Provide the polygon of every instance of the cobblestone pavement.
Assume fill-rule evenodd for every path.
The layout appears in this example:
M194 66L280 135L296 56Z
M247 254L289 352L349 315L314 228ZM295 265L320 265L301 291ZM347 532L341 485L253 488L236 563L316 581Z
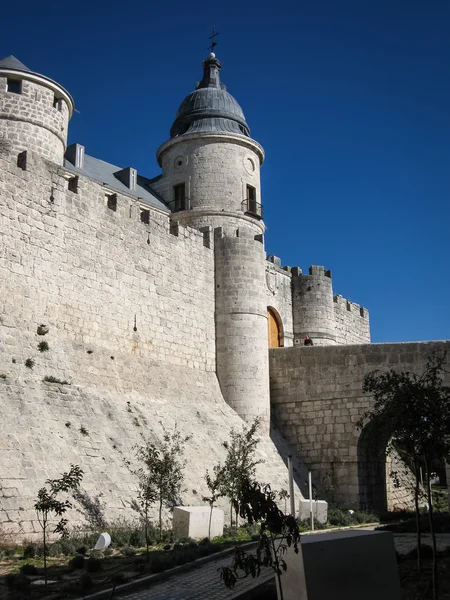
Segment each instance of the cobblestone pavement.
M234 590L229 590L219 578L218 568L222 566L229 566L231 562L231 556L211 561L180 574L176 575L165 581L153 585L147 589L116 595L115 597L125 600L231 600L272 578L274 572L269 568L264 568L258 578L254 579L250 576L239 580Z

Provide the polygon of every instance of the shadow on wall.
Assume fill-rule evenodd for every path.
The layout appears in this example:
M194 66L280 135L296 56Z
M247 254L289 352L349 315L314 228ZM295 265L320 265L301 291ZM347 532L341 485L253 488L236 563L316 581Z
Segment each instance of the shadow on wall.
M359 505L362 510L373 510L379 513L386 512L388 508L387 487L387 479L390 475L387 468L387 448L390 438L379 424L375 421L366 425L361 432L358 442L357 450L358 470L359 500Z
M286 440L276 426L273 421L271 421L270 432L270 437L285 465L288 469L288 456L291 455L293 459L293 467L294 481L300 490L301 493L304 498L309 498L308 485L308 470L304 464L300 462L296 454L295 447ZM315 487L313 484L313 495L316 491Z

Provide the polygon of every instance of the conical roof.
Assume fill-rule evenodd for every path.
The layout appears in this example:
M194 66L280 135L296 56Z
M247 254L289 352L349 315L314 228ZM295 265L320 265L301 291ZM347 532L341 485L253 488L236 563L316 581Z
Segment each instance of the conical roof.
M8 69L31 72L31 70L15 57L11 55L0 60L0 69Z
M184 99L178 110L170 132L170 138L193 133L212 133L216 132L233 133L249 137L250 132L241 107L232 95L227 92L224 85L220 83L220 74L221 64L212 52L209 57L203 63L204 74L202 80L197 85L195 90Z

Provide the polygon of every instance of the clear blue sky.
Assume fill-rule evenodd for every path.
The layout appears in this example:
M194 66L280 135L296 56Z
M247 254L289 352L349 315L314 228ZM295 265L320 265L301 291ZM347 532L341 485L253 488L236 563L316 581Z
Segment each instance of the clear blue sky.
M266 161L261 175L267 228L266 251L282 257L282 263L307 269L312 264L322 264L333 271L334 292L370 309L373 341L402 341L450 338L450 241L450 2L446 0L321 0L277 2L239 0L180 2L79 0L74 2L27 0L19 6L9 3L2 7L3 30L0 39L0 56L14 55L32 69L56 79L73 94L79 112L72 118L69 141L85 144L87 153L122 166L134 166L147 177L159 173L154 151L166 139L178 105L201 77L201 62L207 56L208 37L213 24L220 33L216 54L223 64L222 79L243 108L253 137L265 147Z

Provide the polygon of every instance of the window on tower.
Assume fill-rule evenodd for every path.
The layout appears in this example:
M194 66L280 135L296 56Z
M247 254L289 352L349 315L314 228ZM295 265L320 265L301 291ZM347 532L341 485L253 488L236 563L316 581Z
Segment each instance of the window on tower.
M7 92L18 94L22 94L22 81L20 80L15 79L7 78Z
M174 199L173 203L174 207L174 212L180 211L182 210L186 210L185 186L185 182L174 186Z
M243 204L244 208L244 212L250 215L259 219L263 218L263 209L261 204L257 202L256 188L250 185L246 185L246 197L242 204Z

